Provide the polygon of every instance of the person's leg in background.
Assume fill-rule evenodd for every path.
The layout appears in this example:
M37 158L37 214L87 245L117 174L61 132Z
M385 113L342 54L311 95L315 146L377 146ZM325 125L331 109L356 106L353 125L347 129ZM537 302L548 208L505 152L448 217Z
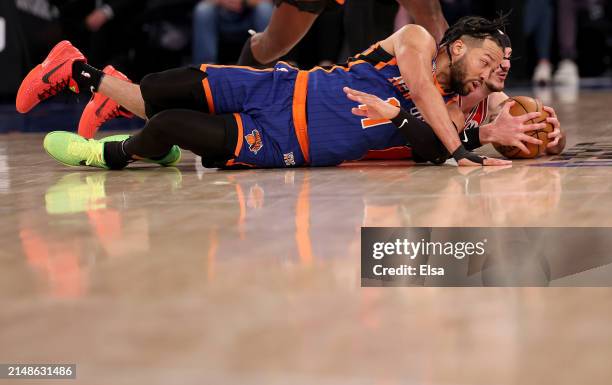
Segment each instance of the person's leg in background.
M448 28L448 24L442 12L439 0L399 0L399 3L408 10L408 12L414 20L415 24L419 24L429 31L436 40L436 42L440 42L445 32Z
M270 1L264 0L266 1L261 1L254 7L252 15L252 21L253 29L257 32L264 31L268 25L270 21L272 14L274 10L274 5Z
M541 85L549 85L552 79L552 67L550 59L550 49L552 36L553 22L553 10L551 0L527 0L524 13L524 32L525 36L531 36L535 42L535 48L538 61L533 73L532 80L534 84Z
M314 30L317 41L317 61L316 65L323 66L329 66L335 64L338 60L343 41L343 7L336 7L325 10L318 18Z
M301 11L297 6L283 2L279 6L275 8L268 25L264 31L256 34L247 40L238 61L238 65L257 66L267 66L276 60L285 55L301 40L311 27L320 12L315 13L313 12ZM312 1L313 5L316 5L317 1Z
M216 63L218 58L218 44L219 40L217 23L218 19L218 7L211 2L206 1L202 1L195 7L193 25L193 63Z
M346 40L350 57L368 48L373 43L372 38L372 29L371 27L374 23L373 19L374 5L374 0L348 0L344 6L344 24Z
M235 62L239 47L244 46L245 42L249 37L248 30L256 30L263 31L268 24L273 10L272 4L267 0L248 0L250 1L239 3L238 7L224 8L223 5L219 5L218 20L219 45L222 45L223 50L219 52L219 63L231 62Z
M365 50L373 44L389 36L394 31L394 19L398 10L397 2L385 0L349 0L345 3L344 10L344 21L345 35L350 57Z
M558 34L560 54L561 60L555 73L554 78L555 83L563 85L577 85L579 82L579 72L575 61L577 54L576 44L577 36L577 0L558 0Z

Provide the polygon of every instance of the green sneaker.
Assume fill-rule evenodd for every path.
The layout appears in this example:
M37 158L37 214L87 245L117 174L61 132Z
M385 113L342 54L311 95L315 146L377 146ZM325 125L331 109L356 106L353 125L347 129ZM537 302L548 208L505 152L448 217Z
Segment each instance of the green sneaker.
M103 142L92 139L88 140L74 133L61 131L54 131L46 135L43 144L44 148L49 155L61 163L68 166L88 166L108 169L103 156Z
M171 149L169 153L161 159L155 160L147 158L140 159L144 162L151 163L155 163L166 167L175 165L179 163L181 159L181 151L178 146L174 145ZM132 135L121 134L109 136L101 139L100 138L100 142L123 141L129 138Z

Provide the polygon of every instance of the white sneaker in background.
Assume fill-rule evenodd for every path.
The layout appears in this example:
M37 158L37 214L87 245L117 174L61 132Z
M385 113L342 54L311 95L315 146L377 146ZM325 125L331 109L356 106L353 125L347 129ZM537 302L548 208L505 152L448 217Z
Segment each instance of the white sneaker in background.
M554 79L555 84L566 85L579 85L579 74L578 67L575 62L569 59L563 59L559 64L557 71L555 72Z
M560 85L556 85L554 88L556 99L560 102L566 104L574 104L577 102L579 94L579 89L578 84L562 84Z
M537 85L533 87L533 93L536 99L540 99L544 105L551 105L553 101L553 91L551 87L545 87L537 86Z
M534 70L533 76L532 78L532 82L537 85L547 85L551 83L552 75L552 68L550 62L546 61L542 61L537 64Z

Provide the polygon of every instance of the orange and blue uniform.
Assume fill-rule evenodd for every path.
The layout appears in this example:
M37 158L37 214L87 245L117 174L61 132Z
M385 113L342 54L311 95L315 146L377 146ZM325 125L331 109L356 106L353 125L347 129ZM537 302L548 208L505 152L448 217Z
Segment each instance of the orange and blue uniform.
M414 158L412 149L409 144L378 150L371 150L360 160L408 160ZM469 114L465 118L463 130L470 129L481 125L485 123L489 117L489 113L488 108L489 104L488 97L486 97L470 110ZM462 99L459 97L459 106L461 106Z
M406 144L406 139L390 121L369 119L353 115L351 109L357 105L347 98L343 91L345 86L375 95L420 117L420 113L410 97L410 92L402 78L395 58L377 45L350 60L346 65L329 68L317 67L309 71L301 71L280 61L273 69L259 70L246 67L235 67L202 65L201 70L208 74L203 83L210 113L220 114L234 113L239 129L239 136L234 158L227 165L250 165L256 167L321 166L338 165L344 161L361 159L369 150L385 149ZM438 85L441 94L445 101L453 100L457 95L444 92ZM435 66L433 62L432 75L435 83Z

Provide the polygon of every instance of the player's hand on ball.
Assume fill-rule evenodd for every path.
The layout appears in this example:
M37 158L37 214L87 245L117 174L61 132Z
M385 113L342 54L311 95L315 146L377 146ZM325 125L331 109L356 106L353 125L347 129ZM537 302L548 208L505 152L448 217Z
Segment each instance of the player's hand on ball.
M540 112L533 112L514 117L510 113L510 108L517 102L513 101L509 101L504 104L501 111L492 124L493 127L490 131L490 135L488 141L503 145L519 147L526 155L530 153L524 143L531 143L537 145L542 144L542 141L524 133L535 130L546 128L546 123L527 124L526 122L540 116Z
M564 135L561 129L560 124L555 111L552 107L544 106L543 108L550 116L545 120L552 125L554 130L548 134L549 142L547 146L547 150L552 149L558 146L560 142L564 137Z
M351 112L355 115L373 119L383 119L390 120L396 117L399 113L400 109L384 101L377 96L352 89L348 87L344 87L343 90L349 99L360 104L359 107L352 108Z

